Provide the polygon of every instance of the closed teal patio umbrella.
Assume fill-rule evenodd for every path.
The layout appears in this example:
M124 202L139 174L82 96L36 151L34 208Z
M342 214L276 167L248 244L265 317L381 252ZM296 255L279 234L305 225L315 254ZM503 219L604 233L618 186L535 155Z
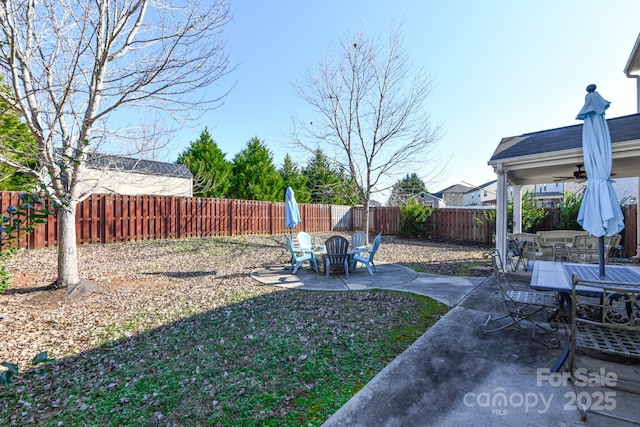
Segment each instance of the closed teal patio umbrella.
M287 187L285 195L285 226L290 229L291 233L294 227L300 222L300 215L298 207L293 190L289 187Z
M578 223L593 236L599 237L599 270L600 276L605 276L604 259L604 236L612 236L618 234L624 227L624 218L610 178L612 166L612 154L610 133L605 117L605 110L611 105L596 90L596 85L588 85L584 105L576 119L584 121L582 132L582 138L584 165L587 175L587 185L577 219Z

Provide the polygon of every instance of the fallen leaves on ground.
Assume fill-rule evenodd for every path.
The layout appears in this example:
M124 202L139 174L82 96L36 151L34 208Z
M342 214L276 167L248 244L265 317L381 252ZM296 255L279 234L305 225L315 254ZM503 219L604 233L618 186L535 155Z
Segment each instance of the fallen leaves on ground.
M135 323L137 331L144 331L201 312L228 305L248 298L283 291L278 288L265 286L250 277L250 272L256 267L287 263L288 257L281 236L243 236L177 240L162 240L78 246L80 278L102 286L103 292L79 299L66 300L66 289L52 289L51 284L56 280L56 248L49 248L17 252L6 264L14 279L9 290L0 297L0 331L3 341L0 351L0 359L18 364L21 371L28 369L32 358L43 350L56 359L82 352L113 339L121 338L118 325ZM403 239L386 235L375 259L379 262L398 262L413 268L438 274L457 274L463 264L482 258L482 248L471 246ZM323 241L329 235L314 235L315 241ZM344 294L338 298L351 298Z

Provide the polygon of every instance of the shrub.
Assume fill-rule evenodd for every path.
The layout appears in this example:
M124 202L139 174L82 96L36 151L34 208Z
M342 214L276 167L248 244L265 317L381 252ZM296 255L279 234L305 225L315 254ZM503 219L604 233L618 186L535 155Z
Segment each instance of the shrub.
M565 193L565 197L560 207L560 222L558 225L558 229L578 230L582 230L582 228L577 221L578 214L582 203L583 193Z
M527 191L522 198L522 232L529 233L535 233L538 229L548 212L542 207L537 205L532 193ZM513 218L512 212L510 218ZM512 202L511 206L513 206Z
M413 238L424 237L426 234L425 226L428 218L433 212L433 207L429 206L424 206L415 199L409 199L400 206L400 211L403 216L400 229L400 235Z
M14 376L17 376L19 374L19 370L18 365L6 361L2 361L0 365L7 368L0 373L0 385L5 386L12 383ZM48 363L56 360L48 357L47 351L37 354L32 360L32 365L38 365L44 363ZM28 372L27 375L32 375L41 374L41 371L36 369Z
M537 205L533 197L533 193L527 192L522 197L522 202L521 206L522 212L522 218L521 231L527 233L535 233L548 213L543 207ZM513 232L513 217L514 203L513 198L509 198L507 202L507 232ZM492 227L492 234L495 234L496 218L496 210L494 209L484 211L484 218ZM481 223L481 218L474 218Z
M0 219L0 294L4 293L8 288L11 280L11 275L6 269L6 261L12 256L16 249L16 243L23 239L34 230L37 225L45 222L50 212L46 208L43 200L40 196L28 193L19 194L20 203L17 207L11 205L7 207L6 212Z

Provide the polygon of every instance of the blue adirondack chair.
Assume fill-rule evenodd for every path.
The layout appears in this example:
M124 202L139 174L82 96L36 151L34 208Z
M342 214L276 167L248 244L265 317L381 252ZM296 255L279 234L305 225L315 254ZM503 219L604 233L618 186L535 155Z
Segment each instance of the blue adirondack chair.
M357 231L351 235L351 251L354 252L359 248L364 247L366 243L366 234L362 231Z
M376 253L379 248L381 241L382 233L379 233L374 240L372 248L366 248L358 249L352 256L353 268L354 271L358 262L364 264L370 274L373 275L373 271L377 271L376 267L374 263L374 258Z
M292 274L296 274L301 265L306 262L309 262L310 268L314 268L317 274L318 272L318 268L316 259L315 255L311 249L301 248L294 248L291 240L288 235L285 235L285 240L287 247L290 252L291 256Z
M299 247L304 248L308 248L315 252L325 252L326 250L325 245L321 245L313 244L311 236L305 232L298 232L297 237Z
M333 236L325 241L326 253L322 254L325 265L325 275L328 279L330 272L331 266L339 265L344 267L345 275L348 279L349 275L349 267L350 255L348 251L349 241L345 238L341 236Z

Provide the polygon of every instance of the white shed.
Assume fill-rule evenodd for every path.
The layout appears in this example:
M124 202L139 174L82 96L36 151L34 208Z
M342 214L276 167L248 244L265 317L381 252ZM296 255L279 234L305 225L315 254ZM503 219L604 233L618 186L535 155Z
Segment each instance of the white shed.
M153 195L192 196L192 186L193 176L185 165L107 155L99 155L93 154L87 160L81 188L82 192L119 194L124 195Z

